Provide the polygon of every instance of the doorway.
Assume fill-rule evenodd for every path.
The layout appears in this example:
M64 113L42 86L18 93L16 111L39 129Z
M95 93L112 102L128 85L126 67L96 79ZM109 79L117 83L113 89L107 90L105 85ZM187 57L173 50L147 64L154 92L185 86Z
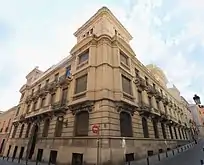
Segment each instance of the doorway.
M15 159L18 147L19 146L15 146L12 158L12 161Z
M38 130L38 126L36 123L33 128L31 138L32 138L31 141L31 147L29 153L28 159L31 159L33 155L35 149L37 138Z
M77 153L72 153L72 165L82 165L83 163L83 154Z

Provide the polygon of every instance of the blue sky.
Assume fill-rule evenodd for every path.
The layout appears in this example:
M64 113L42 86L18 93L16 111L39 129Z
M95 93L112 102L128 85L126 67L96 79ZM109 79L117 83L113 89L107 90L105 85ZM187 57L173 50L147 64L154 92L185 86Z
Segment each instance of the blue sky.
M25 75L37 65L43 70L45 70L65 57L69 55L69 52L76 42L73 33L102 6L107 6L122 23L132 35L133 39L131 45L137 55L137 58L145 64L154 63L163 69L171 83L173 83L180 89L181 93L187 100L192 101L192 96L196 93L201 96L204 102L204 90L203 86L204 82L204 29L204 1L202 0L141 0L77 0L73 1L61 0L37 0L33 1L21 0L8 0L6 1L0 0L0 93L1 97L0 102L0 110L5 110L18 103L20 95L19 90L21 86L25 83Z

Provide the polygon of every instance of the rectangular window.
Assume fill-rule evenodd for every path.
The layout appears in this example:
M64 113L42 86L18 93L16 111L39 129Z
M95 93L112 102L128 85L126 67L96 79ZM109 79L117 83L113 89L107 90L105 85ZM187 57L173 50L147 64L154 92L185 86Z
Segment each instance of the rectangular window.
M138 103L141 104L142 104L142 91L138 90Z
M41 86L41 84L38 85L38 90L40 90Z
M66 69L66 77L70 77L71 75L71 66L68 66Z
M41 107L44 107L45 105L46 98L44 96L41 101Z
M120 50L120 58L121 62L125 64L125 65L129 65L128 61L128 57L122 52Z
M156 89L156 86L153 82L153 88Z
M49 81L49 79L47 79L45 83L45 85L48 85Z
M17 117L20 111L20 107L18 107L16 114Z
M32 89L31 94L31 96L34 92L34 89Z
M35 101L33 105L33 110L36 110L37 108L37 101Z
M26 113L28 113L30 109L30 104L28 104L27 107Z
M57 93L52 93L51 95L51 99L50 103L53 104L55 102L56 94Z
M68 88L64 88L62 91L62 104L66 104L68 91Z
M131 81L131 80L127 78L124 76L122 76L122 87L124 92L128 94L132 95Z
M58 81L59 77L59 73L58 73L54 75L56 76L55 77L54 80L57 81Z
M151 97L149 96L148 95L149 106L152 107Z
M145 82L148 87L149 82L147 81L149 81L147 77L145 75Z
M83 92L87 90L87 75L85 75L76 79L76 83L75 94Z
M78 64L80 64L88 60L89 56L89 51L87 51L78 56Z
M159 102L160 101L156 101L157 109L159 110L160 109Z
M139 70L137 69L135 69L135 73L136 77L139 77Z

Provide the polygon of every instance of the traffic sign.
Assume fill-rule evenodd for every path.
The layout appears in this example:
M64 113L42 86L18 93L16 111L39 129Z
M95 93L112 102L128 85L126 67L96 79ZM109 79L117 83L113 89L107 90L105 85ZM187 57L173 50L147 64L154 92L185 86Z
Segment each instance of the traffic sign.
M95 124L92 126L92 132L96 134L100 133L99 132L99 126Z

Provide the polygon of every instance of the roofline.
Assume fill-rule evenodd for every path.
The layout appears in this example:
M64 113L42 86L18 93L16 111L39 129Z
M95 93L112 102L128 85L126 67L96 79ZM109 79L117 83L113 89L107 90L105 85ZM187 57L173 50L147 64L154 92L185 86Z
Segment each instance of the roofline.
M98 10L94 15L79 28L78 29L74 34L74 36L77 36L82 30L83 29L87 26L89 26L91 22L95 20L100 13L108 13L119 26L123 28L121 29L124 29L125 33L129 36L130 40L133 38L132 36L122 24L114 15L107 7L104 6Z

